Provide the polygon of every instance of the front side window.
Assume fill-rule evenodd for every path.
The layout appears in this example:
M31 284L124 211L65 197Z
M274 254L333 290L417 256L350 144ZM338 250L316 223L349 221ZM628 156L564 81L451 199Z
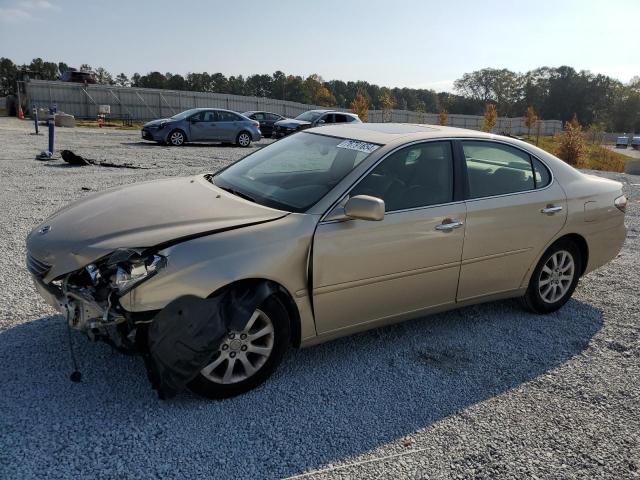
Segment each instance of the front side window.
M527 153L507 145L483 141L462 141L467 170L469 193L469 198L479 198L527 191L535 189L535 182L531 159Z
M303 212L315 204L372 152L380 146L363 142L350 142L346 139L301 132L271 144L246 157L213 177L213 184L263 205L294 212Z
M390 155L377 166L350 192L350 196L361 195L370 195L384 200L386 212L422 207L447 203L453 201L453 165L451 144L447 140L438 142L429 142L404 148Z
M265 114L267 120L272 121L278 121L283 119L285 117L282 117L278 115L270 113L266 113L268 114Z
M332 114L327 114L321 118L322 122L323 120L325 124L334 123L334 115Z
M335 121L335 123L344 123L348 121L348 119L347 115L341 114L336 114L334 115Z
M215 122L216 120L216 112L214 111L205 111L203 112L202 113L202 120L200 121L207 122Z
M248 118L250 118L256 120L261 121L265 120L265 114L261 112L257 112L255 113Z

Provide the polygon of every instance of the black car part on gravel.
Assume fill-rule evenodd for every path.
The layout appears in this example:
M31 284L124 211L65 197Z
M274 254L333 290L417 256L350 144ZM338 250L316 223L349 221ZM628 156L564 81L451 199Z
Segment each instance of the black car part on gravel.
M150 382L161 399L171 398L184 389L210 361L230 331L239 331L244 329L254 311L270 296L277 292L277 285L261 280L248 280L221 292L210 298L205 299L191 295L185 295L174 300L156 315L148 328L147 348L142 351Z

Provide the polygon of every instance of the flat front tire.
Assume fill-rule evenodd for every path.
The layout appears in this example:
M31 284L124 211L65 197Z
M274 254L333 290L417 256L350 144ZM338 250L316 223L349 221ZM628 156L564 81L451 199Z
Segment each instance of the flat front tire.
M535 313L544 314L553 312L561 308L571 297L577 285L582 269L582 260L580 252L575 243L569 240L561 240L550 246L538 263L531 277L527 291L523 299L523 303L527 308Z
M198 375L189 385L190 390L197 394L210 399L222 399L239 395L255 388L267 380L280 363L289 344L290 336L290 325L287 310L275 296L271 296L258 307L243 330L230 332L212 358L211 362L200 371Z

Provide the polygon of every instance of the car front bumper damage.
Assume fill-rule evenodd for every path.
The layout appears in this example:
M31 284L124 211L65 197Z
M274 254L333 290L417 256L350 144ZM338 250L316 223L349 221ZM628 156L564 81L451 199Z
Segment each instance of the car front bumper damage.
M140 355L143 359L151 385L161 399L171 398L183 390L211 360L230 331L242 331L256 308L268 297L277 291L277 285L257 280L244 282L233 288L226 288L209 298L186 295L173 300L160 311L131 313L119 306L119 299L111 294L104 300L89 286L70 285L67 277L47 285L37 274L31 273L37 290L44 299L64 316L68 327L84 332L92 341L103 341L122 353Z

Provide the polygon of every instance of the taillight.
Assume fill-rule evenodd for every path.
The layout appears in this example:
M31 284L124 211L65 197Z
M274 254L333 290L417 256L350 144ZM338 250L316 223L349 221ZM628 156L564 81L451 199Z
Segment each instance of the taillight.
M254 126L259 127L260 127L260 123L257 121L255 121L253 122Z
M623 196L618 197L614 200L614 204L618 209L624 213L626 210L627 203L627 199L625 195L621 195Z

